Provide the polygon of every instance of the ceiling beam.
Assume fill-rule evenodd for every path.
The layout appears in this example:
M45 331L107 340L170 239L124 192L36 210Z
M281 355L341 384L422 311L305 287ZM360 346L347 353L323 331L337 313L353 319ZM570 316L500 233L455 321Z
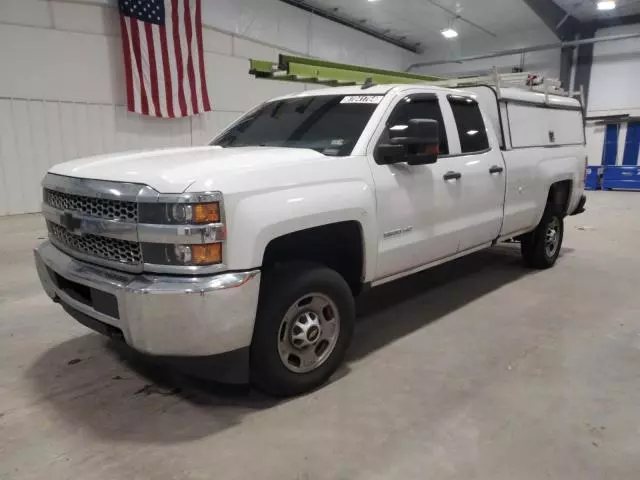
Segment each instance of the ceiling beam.
M585 24L585 28L587 26L595 31L596 30L602 28L618 26L636 24L640 23L640 14L636 14L632 15L618 17L603 18Z
M386 42L414 53L421 53L420 43L410 43L405 37L392 35L387 31L380 30L371 25L367 25L365 21L359 21L340 14L338 9L329 9L322 8L309 4L303 0L279 0L282 2L301 9L310 13L351 28Z
M553 33L561 40L572 40L576 33L580 33L582 23L559 6L552 0L523 0L538 16Z

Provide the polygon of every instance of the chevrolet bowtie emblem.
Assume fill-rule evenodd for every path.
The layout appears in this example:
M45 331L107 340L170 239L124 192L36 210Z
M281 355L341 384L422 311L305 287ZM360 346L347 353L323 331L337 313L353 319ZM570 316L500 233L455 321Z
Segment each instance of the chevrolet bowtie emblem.
M72 213L66 212L60 215L60 224L66 228L69 232L75 232L81 228L82 224L82 219L74 217Z

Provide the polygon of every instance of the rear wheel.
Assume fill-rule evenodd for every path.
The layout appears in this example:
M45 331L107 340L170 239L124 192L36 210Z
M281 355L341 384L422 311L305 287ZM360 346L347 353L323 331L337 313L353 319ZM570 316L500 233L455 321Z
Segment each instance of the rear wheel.
M564 229L563 217L552 204L548 204L541 220L536 230L524 236L521 241L521 251L525 265L533 268L544 269L552 267L555 263L559 255L562 245Z
M342 362L352 336L355 313L354 301L348 284L338 273L328 268L313 264L286 264L265 272L251 349L251 377L254 384L266 392L280 396L296 395L313 389L326 382Z

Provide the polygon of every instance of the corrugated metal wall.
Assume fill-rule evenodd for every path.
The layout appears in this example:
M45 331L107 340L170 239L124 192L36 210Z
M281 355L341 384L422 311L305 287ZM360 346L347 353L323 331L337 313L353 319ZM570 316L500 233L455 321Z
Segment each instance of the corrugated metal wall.
M50 167L61 162L81 157L135 149L206 144L219 131L238 116L237 112L213 112L190 119L171 120L149 119L127 112L123 106L21 99L0 99L0 204L0 215L36 212L40 210L40 192L39 181Z

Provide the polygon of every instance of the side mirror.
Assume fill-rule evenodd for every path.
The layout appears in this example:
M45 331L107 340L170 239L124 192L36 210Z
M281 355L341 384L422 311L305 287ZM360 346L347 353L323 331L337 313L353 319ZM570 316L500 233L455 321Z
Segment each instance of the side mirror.
M439 125L438 121L430 119L410 119L407 125L394 125L389 128L389 144L382 144L377 147L376 154L379 163L386 164L405 162L411 165L415 165L432 164L437 162L439 151Z
M376 159L378 163L387 165L392 164L405 162L407 161L406 154L406 148L401 145L381 144L377 146L375 153Z

